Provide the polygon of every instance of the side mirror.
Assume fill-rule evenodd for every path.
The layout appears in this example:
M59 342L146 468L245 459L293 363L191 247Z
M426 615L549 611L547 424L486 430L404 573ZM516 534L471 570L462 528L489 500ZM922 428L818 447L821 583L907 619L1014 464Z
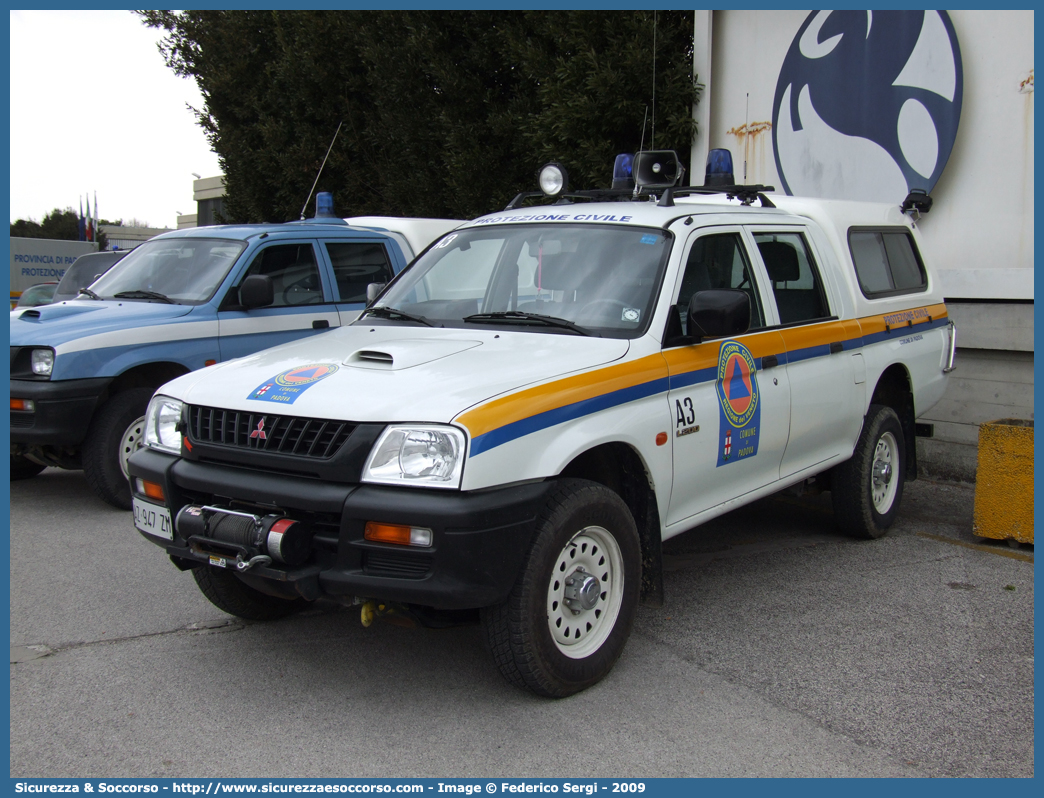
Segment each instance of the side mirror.
M367 304L372 303L386 286L386 283L368 283L366 291L366 298Z
M240 302L245 308L250 309L268 306L274 302L274 291L271 277L267 275L251 275L244 280L239 289Z
M689 305L687 319L688 334L699 339L706 338L729 337L743 334L749 329L751 313L749 296L741 289L712 289L699 291L692 296Z

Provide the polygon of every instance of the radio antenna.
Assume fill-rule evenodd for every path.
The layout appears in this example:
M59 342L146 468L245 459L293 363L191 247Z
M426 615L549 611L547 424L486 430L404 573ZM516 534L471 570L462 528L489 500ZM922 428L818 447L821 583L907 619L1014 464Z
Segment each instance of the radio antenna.
M656 98L656 45L657 23L657 13L654 9L653 51L653 57L652 61L653 69L652 106L651 145L651 149L655 150L655 120Z
M304 204L301 209L300 220L304 222L307 207L321 175L340 129L343 124L343 120L341 120L330 144L319 170Z
M645 109L645 114L643 118L643 122L641 139L641 143L639 148L639 152L644 151L644 137L646 128L646 124L648 120L649 110L648 104Z

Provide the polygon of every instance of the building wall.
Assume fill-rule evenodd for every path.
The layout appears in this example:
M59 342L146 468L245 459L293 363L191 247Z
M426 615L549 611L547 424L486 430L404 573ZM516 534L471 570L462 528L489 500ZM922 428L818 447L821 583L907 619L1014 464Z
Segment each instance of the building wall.
M958 330L957 367L943 401L918 420L933 427L934 437L918 442L926 473L973 480L978 424L1003 417L1033 419L1034 129L1033 109L1034 11L948 11L960 48L964 79L963 102L956 139L948 163L931 193L935 206L919 222L927 256L938 269L947 303ZM711 80L704 98L709 101L709 122L693 153L722 146L734 152L736 181L782 186L773 151L772 128L773 100L781 66L795 36L810 11L698 11L695 30L698 41L711 27ZM692 182L700 183L705 165L694 156Z
M101 229L107 236L109 248L124 250L133 249L145 241L161 233L170 232L170 228L158 228L134 227L111 225L102 225Z
M97 245L92 242L86 242L46 239L10 237L10 300L15 303L25 289L40 283L60 281L67 268L81 255L97 251Z

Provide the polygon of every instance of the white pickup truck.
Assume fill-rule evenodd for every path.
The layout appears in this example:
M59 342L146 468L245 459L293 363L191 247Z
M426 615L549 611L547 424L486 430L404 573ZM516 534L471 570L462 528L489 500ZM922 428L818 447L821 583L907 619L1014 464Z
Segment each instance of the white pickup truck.
M161 387L149 406L143 448L129 460L137 529L188 571L215 606L243 618L283 617L320 598L361 605L364 619L391 612L431 624L478 615L499 668L509 681L545 696L565 696L591 685L607 674L625 646L639 602L662 603L660 543L740 505L802 482L831 490L839 527L859 536L880 537L894 520L906 480L916 478L914 419L941 398L953 363L955 333L913 220L929 201L913 196L901 207L771 196L764 187L684 188L650 184L651 160L671 153L641 153L643 183L635 190L565 193L559 180L555 203L524 207L522 194L507 209L467 222L444 236L384 289L357 321L339 329L185 375Z

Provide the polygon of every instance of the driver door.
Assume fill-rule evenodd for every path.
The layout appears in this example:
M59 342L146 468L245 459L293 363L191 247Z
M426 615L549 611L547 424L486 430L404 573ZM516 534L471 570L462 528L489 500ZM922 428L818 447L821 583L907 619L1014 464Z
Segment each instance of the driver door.
M338 326L340 322L329 280L324 279L313 241L288 242L281 241L264 246L256 252L250 265L241 275L222 303L218 316L221 360L225 360L242 356ZM272 280L274 301L270 306L246 310L239 302L239 287L247 277L255 274L268 276Z
M685 267L675 290L675 312L679 314L678 331L688 334L685 315L691 298L698 291L714 289L739 289L749 294L751 309L750 330L731 339L683 340L679 345L667 340L664 353L670 372L669 402L676 423L673 440L674 481L667 513L667 526L682 523L696 515L778 480L780 463L788 440L790 420L790 394L785 365L783 340L778 330L769 328L765 312L765 294L753 264L746 239L739 228L720 227L694 233L689 241Z

